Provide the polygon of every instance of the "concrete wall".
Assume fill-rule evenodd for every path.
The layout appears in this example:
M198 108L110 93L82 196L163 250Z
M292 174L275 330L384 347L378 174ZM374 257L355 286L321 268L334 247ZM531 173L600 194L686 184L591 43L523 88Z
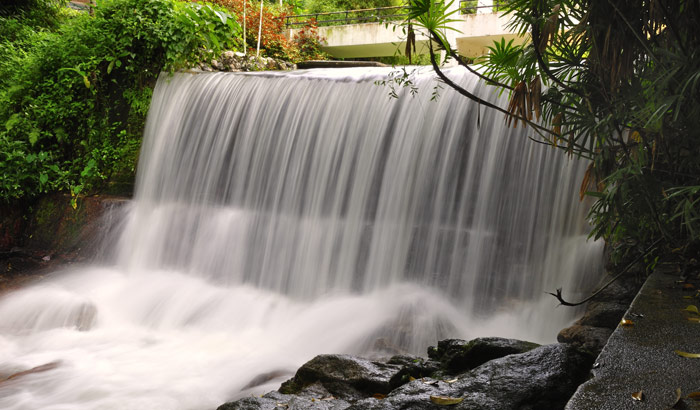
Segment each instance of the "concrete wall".
M327 41L323 48L325 52L336 58L358 58L388 56L403 54L405 47L405 35L402 28L393 23L365 23L359 24L319 27L319 35ZM491 13L489 9L479 9L477 14L463 15L454 15L458 21L450 24L454 29L447 32L448 41L462 55L472 58L489 53L487 47L504 37L507 41L514 38L517 44L526 40L510 30L506 27L507 19L502 17L502 13ZM417 34L416 39L417 54L428 54L427 39L424 35ZM287 34L291 39L299 29L289 29Z

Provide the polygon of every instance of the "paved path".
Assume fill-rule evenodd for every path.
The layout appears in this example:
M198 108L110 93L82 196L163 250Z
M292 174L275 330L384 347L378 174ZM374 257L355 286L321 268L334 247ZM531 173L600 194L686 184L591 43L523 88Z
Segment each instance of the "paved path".
M697 290L684 288L683 284L677 282L680 277L677 273L654 273L647 280L625 315L625 320L631 320L634 324L627 326L618 326L596 361L597 366L593 371L594 377L580 387L567 405L566 410L593 410L597 409L624 410L658 410L669 409L676 403L675 409L700 409L700 402L687 398L688 393L700 392L700 358L688 358L679 356L674 350L696 353L700 353L700 323L688 320L688 318L700 318L697 314L685 310L689 305L700 306L700 299L694 298ZM641 401L632 397L641 390L643 395ZM677 388L681 389L681 400L676 404Z

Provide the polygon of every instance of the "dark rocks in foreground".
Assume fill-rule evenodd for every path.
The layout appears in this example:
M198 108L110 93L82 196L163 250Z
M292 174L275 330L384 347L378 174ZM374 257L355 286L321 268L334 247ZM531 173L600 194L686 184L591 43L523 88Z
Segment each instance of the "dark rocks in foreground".
M634 275L628 275L611 284L592 301L587 304L585 314L571 326L560 331L557 337L558 342L571 344L589 352L594 356L598 356L627 310L632 300L637 293L641 284Z
M279 391L269 393L261 397L249 397L222 405L217 410L260 410L285 409L350 410L441 409L446 407L434 402L436 396L462 400L449 408L458 409L562 409L576 389L587 377L593 361L592 355L566 343L541 346L532 343L502 338L481 338L470 341L451 339L439 342L438 346L429 348L429 359L405 355L393 357L387 361L374 361L347 355L320 355L303 365L293 378L283 384Z

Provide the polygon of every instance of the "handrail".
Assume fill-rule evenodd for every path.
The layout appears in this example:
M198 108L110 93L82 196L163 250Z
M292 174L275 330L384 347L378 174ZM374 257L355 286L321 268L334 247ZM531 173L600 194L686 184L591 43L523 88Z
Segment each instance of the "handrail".
M298 26L308 26L315 22L316 26L321 26L339 24L358 24L370 22L382 22L394 20L408 16L407 6L392 6L384 7L317 13L293 15L285 16L285 28L292 28ZM496 0L490 5L470 5L475 0L460 0L460 14L475 14L477 9L488 8L492 8L494 12L500 8L508 0ZM383 12L393 12L385 14Z
M305 26L310 24L315 21L318 26L331 25L328 23L356 24L373 21L387 21L401 17L406 17L408 13L399 11L408 9L407 5L386 7L328 12L285 16L285 27L290 28L296 26ZM397 11L393 14L381 14L383 11ZM293 21L293 19L304 19L300 21L299 20ZM333 17L330 19L325 19L325 17Z

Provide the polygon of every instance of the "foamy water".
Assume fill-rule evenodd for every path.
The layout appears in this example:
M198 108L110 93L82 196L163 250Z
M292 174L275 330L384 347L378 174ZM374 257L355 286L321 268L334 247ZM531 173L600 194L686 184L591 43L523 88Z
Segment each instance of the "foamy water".
M444 89L438 102L430 102L431 75L415 78L422 91L416 99L389 100L386 89L372 84L387 71L362 69L254 75L226 74L181 74L159 81L150 112L138 174L137 193L120 223L111 260L66 272L0 299L0 378L49 364L31 373L0 382L0 408L17 410L160 409L212 409L228 400L275 389L303 363L319 353L349 353L388 356L397 352L423 353L427 346L447 337L505 336L541 342L553 342L557 333L574 315L543 293L565 285L579 291L598 278L601 246L586 241L585 209L576 194L583 167L549 148L529 142L524 131L506 129L501 118ZM466 73L452 71L462 84L495 101L497 97Z

